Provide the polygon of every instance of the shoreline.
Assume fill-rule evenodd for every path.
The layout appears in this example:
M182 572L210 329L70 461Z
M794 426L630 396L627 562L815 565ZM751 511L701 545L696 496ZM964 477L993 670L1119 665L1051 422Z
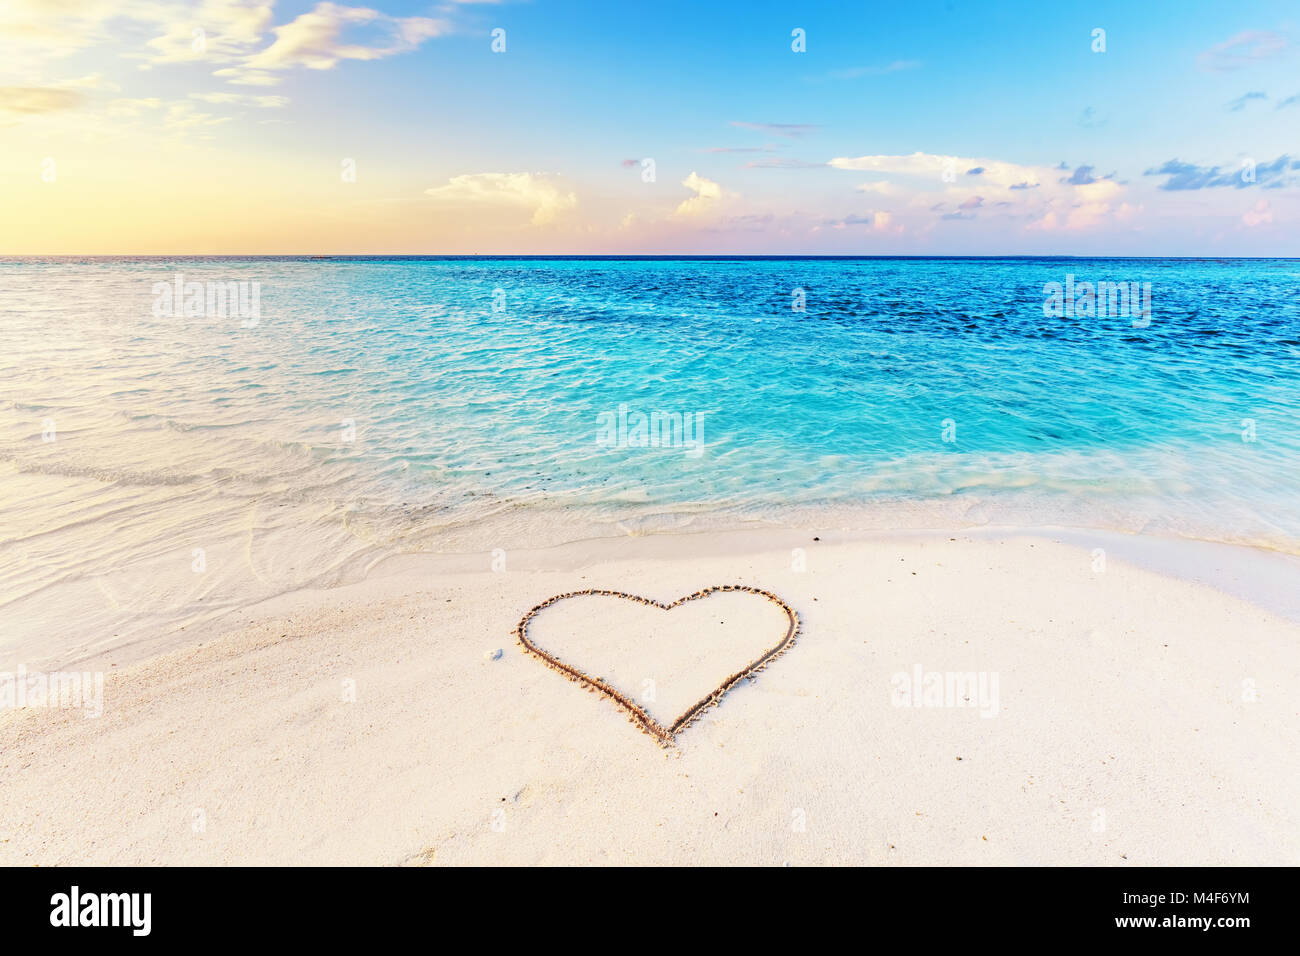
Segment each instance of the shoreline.
M1300 555L1256 545L1068 526L871 530L806 527L772 527L764 525L585 537L550 546L506 550L506 566L522 571L577 571L588 565L631 560L675 560L695 555L716 558L810 545L814 536L828 543L874 545L962 536L980 540L1033 539L1091 549L1100 548L1146 570L1209 587L1248 602L1293 623L1300 624L1300 594L1290 583L1300 579ZM243 606L215 612L213 616L105 648L55 659L33 659L27 664L45 668L130 665L196 643L212 640L251 622L275 615L280 607L301 606L331 593L360 589L391 576L431 575L472 576L490 570L495 559L493 551L395 553L374 558L360 579L329 587L294 587Z
M102 718L61 708L0 712L0 770L10 782L0 794L0 864L591 863L1246 865L1294 863L1300 855L1296 705L1289 691L1300 678L1300 625L1212 585L1152 571L1121 556L1124 540L1054 540L1020 529L862 537L791 530L591 540L545 551L508 553L503 572L427 555L393 558L356 585L280 595L172 646L107 661ZM554 595L587 588L621 590L664 602L723 583L770 590L800 614L799 641L751 682L743 680L662 751L615 706L520 652L510 634L528 609ZM659 689L656 720L673 718L675 700L695 701L760 647L771 621L750 605L729 606L716 633L710 596L696 618L641 619L622 606L572 604L538 640L633 695L653 673ZM899 705L897 680L911 672L987 676L997 703L980 709L954 701ZM1136 551L1258 585L1258 556L1189 554L1189 547L1141 541ZM1105 571L1095 571L1093 547L1107 548Z

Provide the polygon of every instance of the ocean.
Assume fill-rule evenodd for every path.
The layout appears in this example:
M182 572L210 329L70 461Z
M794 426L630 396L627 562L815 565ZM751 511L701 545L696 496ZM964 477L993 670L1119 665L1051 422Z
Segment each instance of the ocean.
M1082 527L1240 543L1300 554L1300 261L1286 259L546 258L477 257L241 258L0 258L0 648L55 629L78 634L90 647L213 615L294 588L354 581L388 554L419 551L482 555L597 536L785 524L858 529L954 529L991 526ZM1090 309L1087 292L1104 282L1105 294Z

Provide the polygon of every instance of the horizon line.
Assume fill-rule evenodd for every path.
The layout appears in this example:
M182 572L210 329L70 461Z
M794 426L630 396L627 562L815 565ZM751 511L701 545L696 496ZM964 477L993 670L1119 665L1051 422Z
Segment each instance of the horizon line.
M301 259L305 260L392 259L465 259L608 260L917 260L1168 260L1201 261L1223 260L1242 261L1278 260L1300 261L1298 255L1151 255L1009 254L974 255L950 254L808 254L786 253L710 253L704 254L636 253L619 254L597 253L238 253L0 253L0 262L18 260L147 259L167 260L188 259Z

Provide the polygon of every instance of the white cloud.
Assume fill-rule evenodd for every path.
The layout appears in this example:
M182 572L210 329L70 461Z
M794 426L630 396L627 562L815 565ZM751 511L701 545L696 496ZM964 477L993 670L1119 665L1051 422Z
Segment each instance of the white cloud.
M244 105L262 108L282 108L290 103L289 98L281 95L257 95L223 92L213 92L211 93L191 93L189 97L205 102L215 104Z
M204 0L194 7L180 11L168 22L161 25L165 32L147 43L157 52L149 58L151 63L160 64L201 60L234 61L250 53L261 41L272 20L272 3L259 0Z
M673 215L680 217L697 217L713 210L725 199L731 198L732 194L725 192L717 182L705 178L692 171L681 184L696 194L685 200L676 208Z
M147 110L155 110L161 107L162 101L158 98L121 98L112 100L109 104L109 115L113 117L130 118L140 116Z
M266 86L277 84L279 72L297 67L326 70L345 60L375 60L417 49L425 40L451 31L449 21L420 16L396 17L368 7L323 2L281 26L272 26L274 0L3 0L0 4L0 62L12 73L37 75L43 63L104 43L153 34L137 51L122 54L142 62L140 69L182 62L206 62L222 65L215 74L237 85ZM265 46L268 32L275 38Z
M6 0L0 7L0 61L11 71L27 71L46 61L67 56L76 51L93 45L103 38L102 26L112 14L113 6L110 0L67 0L61 3L52 3L47 0ZM130 3L126 1L124 15L129 15Z
M1241 218L1243 223L1248 227L1252 228L1262 224L1271 223L1274 219L1269 204L1266 200L1259 200L1256 204L1253 209L1243 214Z
M232 67L214 71L214 76L220 77L235 85L256 86L275 86L280 82L280 77L270 72L250 70L240 67Z
M260 33L270 23L273 0L5 0L0 5L0 62L15 70L35 70L45 63L111 41L121 43L124 38L136 39L141 32L161 34L144 44L154 52L127 54L136 58L161 63L208 58L231 59L250 52L260 39ZM206 52L194 50L195 30L202 30Z
M878 211L873 214L872 221L872 228L878 232L886 232L903 233L903 226L894 224L893 218L893 214L887 211Z
M120 91L120 86L108 80L102 74L96 73L76 79L67 81L59 85L69 88L114 91Z
M830 76L837 79L852 79L867 76L875 76L919 68L922 64L918 61L912 60L896 60L883 65L862 66L836 70L831 71Z
M447 33L450 28L446 21L423 17L392 17L370 8L344 6L324 1L287 24L273 28L276 39L270 46L245 59L240 67L219 71L218 75L233 77L233 81L254 85L269 85L275 71L299 67L317 70L331 69L343 60L374 60L415 50L427 39ZM348 28L361 26L384 33L384 42L377 45L345 42L343 35Z
M1133 220L1144 212L1145 206L1141 204L1134 205L1123 201L1116 210L1114 216L1117 221L1126 222Z
M578 197L572 192L565 192L551 180L540 174L526 173L480 173L455 176L444 186L427 189L426 194L438 201L450 204L478 204L521 207L531 210L532 225L543 225L554 221L559 214L576 206Z
M0 112L18 118L75 110L86 104L89 98L85 91L102 90L117 90L116 86L108 82L98 73L49 85L28 85L0 86ZM20 120L16 119L4 125L13 125Z
M1028 218L1030 224L1026 228L1037 230L1083 230L1098 225L1115 214L1114 203L1124 188L1112 178L1094 178L1091 167L1081 166L1072 171L1058 166L1020 164L992 159L916 152L904 155L878 155L833 158L828 165L850 171L877 173L890 178L857 186L856 190L894 197L905 187L914 215L960 219L1013 214Z
M950 175L953 182L1010 187L1022 183L1032 186L1052 177L1052 167L1036 167L991 160L917 152L909 155L880 155L830 159L829 165L840 169L873 172L929 179L936 183L945 183L945 175ZM982 171L972 176L969 171L977 169Z
M164 127L171 131L184 133L189 131L223 124L230 121L231 117L221 117L196 110L194 106L187 101L178 101L167 104L164 122Z
M1198 62L1202 69L1217 72L1225 72L1239 69L1279 55L1287 51L1290 45L1288 38L1281 34L1268 31L1248 30L1243 31L1199 54Z
M0 112L23 114L40 114L61 111L75 108L83 102L84 94L72 89L45 87L24 87L10 86L0 88Z

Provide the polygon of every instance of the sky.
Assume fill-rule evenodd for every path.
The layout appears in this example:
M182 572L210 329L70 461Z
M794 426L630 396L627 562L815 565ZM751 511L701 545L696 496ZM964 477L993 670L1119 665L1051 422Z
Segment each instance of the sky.
M286 0L0 0L0 254L699 254L1300 256L1300 5L1293 0L1130 2L650 2L290 2Z

